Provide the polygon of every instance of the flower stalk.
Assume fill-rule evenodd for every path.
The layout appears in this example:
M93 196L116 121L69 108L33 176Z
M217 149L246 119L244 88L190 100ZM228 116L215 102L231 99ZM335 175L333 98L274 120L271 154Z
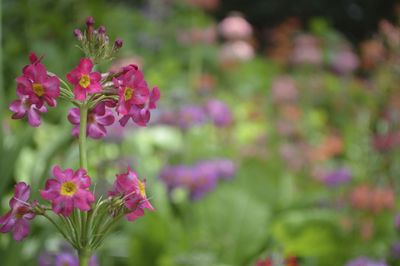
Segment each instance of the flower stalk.
M88 169L87 164L87 155L86 140L87 120L88 111L88 107L86 102L83 102L80 106L80 120L79 141L79 152L80 164L80 168L87 169Z

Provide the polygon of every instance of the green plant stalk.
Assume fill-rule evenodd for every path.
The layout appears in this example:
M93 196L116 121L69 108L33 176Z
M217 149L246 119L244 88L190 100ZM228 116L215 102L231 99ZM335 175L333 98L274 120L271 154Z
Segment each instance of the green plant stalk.
M79 142L79 149L80 163L80 167L88 171L87 162L87 158L86 137L87 119L88 111L88 107L86 103L87 102L85 102L81 104L80 109L80 121Z
M83 102L80 106L80 120L79 143L79 148L80 168L85 169L88 173L87 152L86 141L87 137L86 136L88 108L88 102ZM79 217L81 222L80 235L80 246L78 250L79 262L79 266L87 266L91 255L91 252L87 246L87 237L86 232L87 214L83 211Z
M89 265L89 261L91 256L91 252L88 250L83 248L78 251L79 263L80 266L87 266Z

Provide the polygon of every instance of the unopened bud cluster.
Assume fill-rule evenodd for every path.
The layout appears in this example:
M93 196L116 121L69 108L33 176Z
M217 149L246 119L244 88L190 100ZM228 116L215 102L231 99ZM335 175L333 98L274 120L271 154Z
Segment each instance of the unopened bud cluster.
M86 21L86 28L83 32L79 29L74 29L73 33L75 37L80 43L79 48L85 53L86 57L90 58L95 62L93 63L98 63L104 60L110 60L113 58L113 54L116 52L122 47L123 43L122 39L119 38L115 40L113 44L110 44L109 37L106 32L106 28L102 25L95 29L94 26L95 22L93 17L88 17Z

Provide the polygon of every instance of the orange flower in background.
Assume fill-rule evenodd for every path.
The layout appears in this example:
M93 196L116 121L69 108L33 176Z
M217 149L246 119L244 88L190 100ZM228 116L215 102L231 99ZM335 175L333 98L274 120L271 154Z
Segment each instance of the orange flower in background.
M310 157L312 161L323 161L328 159L334 156L341 154L343 150L343 141L341 137L337 135L330 135L324 139L320 145L315 148L311 150Z
M280 112L285 120L286 119L289 121L293 122L297 122L302 116L302 110L296 105L291 104L287 104L282 106L281 105Z
M350 202L353 208L361 209L365 209L369 208L371 199L370 197L372 192L370 187L366 184L362 184L357 186L350 192Z
M380 40L372 39L373 40L368 40L361 43L360 47L361 53L361 67L366 70L370 70L374 69L377 65L378 64L384 60L385 56L385 49L383 44Z

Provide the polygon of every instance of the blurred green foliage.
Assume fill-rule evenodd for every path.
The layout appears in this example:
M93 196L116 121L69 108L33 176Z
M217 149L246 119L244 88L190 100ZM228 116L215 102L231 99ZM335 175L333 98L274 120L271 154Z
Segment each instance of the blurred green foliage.
M3 86L6 104L15 98L15 78L27 63L30 50L45 56L43 60L47 68L61 77L76 65L81 55L75 44L72 33L74 28L83 26L86 16L93 15L98 25L105 25L112 40L119 36L125 40L119 56L141 61L148 83L159 86L162 93L161 108L172 108L187 103L200 103L205 100L197 92L196 81L203 74L211 74L216 82L210 95L225 100L232 108L235 122L229 129L217 129L209 124L183 132L176 128L159 125L144 129L128 128L124 142L109 139L103 142L89 141L89 168L99 191L106 190L112 181L121 161L126 160L143 176L148 178L149 195L156 210L132 224L122 223L97 254L102 265L155 265L166 266L253 265L257 259L272 255L294 255L300 257L302 265L338 266L359 255L369 255L379 258L390 258L390 244L396 239L393 218L395 206L380 213L354 209L349 202L352 189L360 184L368 183L374 186L392 187L396 193L399 189L397 180L399 152L395 149L381 154L372 147L371 138L385 121L381 120L381 112L398 86L398 76L389 61L376 69L364 81L357 75L341 76L323 67L303 66L298 67L286 66L261 56L230 67L223 67L218 61L220 43L197 43L183 44L177 41L177 35L194 27L204 27L214 24L214 19L201 10L178 3L171 4L163 1L145 1L145 4L126 1L30 0L4 0L2 4L2 48ZM3 213L15 181L30 181L35 197L50 174L49 170L53 164L77 168L77 142L70 135L71 125L65 120L69 106L59 101L59 108L50 110L44 117L44 124L39 129L32 129L23 121L12 121L5 105L2 110L3 140L0 162L1 175L0 182L1 206ZM216 190L197 202L189 201L184 191L177 191L171 198L157 177L160 170L166 163L193 163L198 160L220 156L231 158L238 164L237 174L232 181L219 184ZM343 150L321 162L321 166L331 168L342 164L351 169L353 177L349 184L339 187L326 187L313 178L313 162L294 170L280 154L280 148L287 143L306 142L314 149L333 133L341 136ZM9 235L0 235L0 256L6 265L34 265L39 254L47 249L52 250L60 237L39 218L34 221L30 237L22 243L14 243ZM292 139L285 138L277 130L280 108L272 99L271 87L276 76L289 75L296 82L299 92L298 107L302 115L291 122L299 126L300 133ZM310 26L311 33L326 41L328 47L332 39L343 38L321 19ZM360 229L366 221L373 224L372 236L364 237ZM307 157L306 150L299 149L294 159L295 163ZM99 65L100 71L107 71L110 64ZM352 226L343 226L343 221L349 220ZM372 89L365 88L371 83Z

